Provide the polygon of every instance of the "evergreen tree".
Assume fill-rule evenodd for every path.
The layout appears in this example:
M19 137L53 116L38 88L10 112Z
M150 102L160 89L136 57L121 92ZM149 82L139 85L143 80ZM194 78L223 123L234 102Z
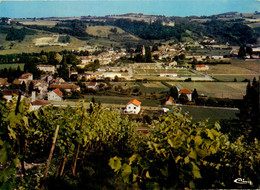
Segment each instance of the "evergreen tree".
M69 79L69 70L66 59L66 57L64 54L63 59L64 60L62 60L60 68L56 71L58 71L58 76L62 78L66 81L70 80Z
M22 92L26 92L26 85L24 81L23 82L20 89Z
M152 62L151 52L150 47L146 47L145 50L145 62L149 62L147 63Z
M253 53L252 47L247 46L246 49L246 54L252 55Z
M27 93L31 94L34 89L34 85L32 81L31 81L29 85L28 90L29 92Z
M243 58L245 57L246 53L245 47L243 46L241 46L238 53L238 57Z
M198 98L198 94L196 89L196 87L192 93L192 100L194 100L194 101Z
M247 130L244 135L248 138L249 142L254 140L254 138L260 139L260 119L259 114L260 116L259 109L259 81L254 80L251 86L250 82L249 80L247 87L246 94L244 97L240 107L239 108L240 112L241 113L237 114L239 118L241 123Z
M170 93L169 91L171 98L172 96L175 100L178 99L178 91L176 87L177 86L172 86L170 89Z

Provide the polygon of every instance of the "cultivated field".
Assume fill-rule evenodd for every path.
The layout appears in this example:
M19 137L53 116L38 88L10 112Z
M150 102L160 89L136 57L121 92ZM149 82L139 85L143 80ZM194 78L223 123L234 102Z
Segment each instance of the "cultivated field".
M20 53L25 52L23 53L36 52L41 52L42 50L47 51L61 51L65 49L70 50L75 49L77 50L78 48L86 45L86 42L78 39L74 37L70 36L70 45L69 43L66 47L58 46L51 46L47 45L35 46L35 43L34 43L36 39L42 39L48 37L52 37L53 34L48 32L38 31L38 33L34 35L26 35L23 41L22 42L14 41L5 41L6 34L1 34L0 32L0 46L4 46L4 50L0 50L0 54L5 54Z
M208 71L206 71L202 72L211 76L220 81L232 81L236 78L237 81L242 81L246 79L252 80L255 76L257 79L260 75L260 61L258 60L245 60L247 61L241 60L232 60L231 64L226 64L210 65Z
M51 21L43 20L45 21L38 20L36 21L20 21L21 24L26 25L35 25L44 26L53 27L59 22L55 21Z
M121 34L125 33L125 31L117 27L111 26L88 26L86 30L87 33L94 36L103 37L107 38L110 35L114 33L110 31L112 30L110 29L112 29L116 28L117 30L117 34Z
M236 113L240 113L239 112L238 110L227 109L217 108L211 108L193 107L188 107L185 106L181 107L183 113L188 112L190 116L191 116L193 121L199 121L208 119L209 123L213 123L212 124L222 119L235 119L237 118Z
M117 27L111 26L88 26L86 30L87 33L93 36L96 36L100 38L107 38L110 42L110 44L116 42L120 43L125 42L136 42L141 39L139 39L139 38L126 32L123 30ZM116 29L116 32L112 32L111 29ZM100 39L98 39L96 40L101 42ZM117 45L119 45L118 43Z
M246 82L168 82L166 83L172 86L177 86L180 88L187 88L193 91L196 87L198 94L203 94L210 97L223 98L238 99L242 99L246 92L246 88L247 84Z
M196 73L194 73L188 69L158 69L140 68L134 68L133 70L133 74L135 78L141 79L156 80L162 80L177 79L180 77L199 77L203 76ZM160 77L159 75L164 73L171 74L177 74L177 76L176 78Z

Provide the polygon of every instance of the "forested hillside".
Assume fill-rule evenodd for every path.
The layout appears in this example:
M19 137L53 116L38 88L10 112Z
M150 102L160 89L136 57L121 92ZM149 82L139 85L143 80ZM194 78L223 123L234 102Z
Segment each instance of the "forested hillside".
M184 22L177 23L174 27L168 26L164 26L159 22L149 23L141 21L133 21L125 19L119 19L112 22L107 22L110 24L121 28L126 31L146 40L168 40L173 39L178 41L182 41L184 37L188 37L194 40L202 40L205 36L212 38L221 43L229 42L231 44L235 45L239 45L249 43L255 43L260 34L259 31L253 29L242 23L231 23L222 21L212 20L204 23L194 22Z

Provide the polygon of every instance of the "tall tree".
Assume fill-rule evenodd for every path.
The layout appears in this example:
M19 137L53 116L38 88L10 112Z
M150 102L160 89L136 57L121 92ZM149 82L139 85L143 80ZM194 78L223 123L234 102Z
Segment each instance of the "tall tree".
M169 91L171 98L172 96L175 100L178 99L178 91L176 87L177 86L172 86L170 89L170 93Z
M24 81L23 82L20 89L21 91L26 92L26 85Z
M196 89L196 87L192 93L192 99L195 100L198 98L198 94Z
M245 47L244 46L240 46L239 52L238 53L238 57L243 58L245 57L246 53Z
M28 88L28 93L31 94L34 89L34 85L32 81L31 81Z
M145 50L145 62L149 62L147 63L152 62L151 52L150 47L146 47Z
M247 131L245 135L247 136L249 141L253 141L254 139L255 138L260 139L260 119L259 114L260 116L259 107L259 81L254 80L251 86L250 81L249 82L247 86L246 95L245 95L241 104L239 108L240 112L238 116L243 126L246 127Z

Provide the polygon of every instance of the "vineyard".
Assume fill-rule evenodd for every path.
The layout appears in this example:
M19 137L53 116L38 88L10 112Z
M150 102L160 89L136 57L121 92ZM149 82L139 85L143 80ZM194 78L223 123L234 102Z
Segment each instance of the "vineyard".
M221 188L258 188L257 174L260 164L259 145L258 140L250 144L241 137L235 140L230 140L228 133L222 133L222 127L217 123L212 125L206 122L192 122L190 118L177 109L172 113L161 115L149 122L149 134L138 132L138 127L142 126L142 122L129 116L122 117L119 110L91 103L88 108L80 104L75 107L56 107L48 106L33 112L28 110L28 104L25 99L18 104L1 102L0 107L0 137L0 189L148 189ZM237 184L233 181L239 177L251 182L246 184Z

